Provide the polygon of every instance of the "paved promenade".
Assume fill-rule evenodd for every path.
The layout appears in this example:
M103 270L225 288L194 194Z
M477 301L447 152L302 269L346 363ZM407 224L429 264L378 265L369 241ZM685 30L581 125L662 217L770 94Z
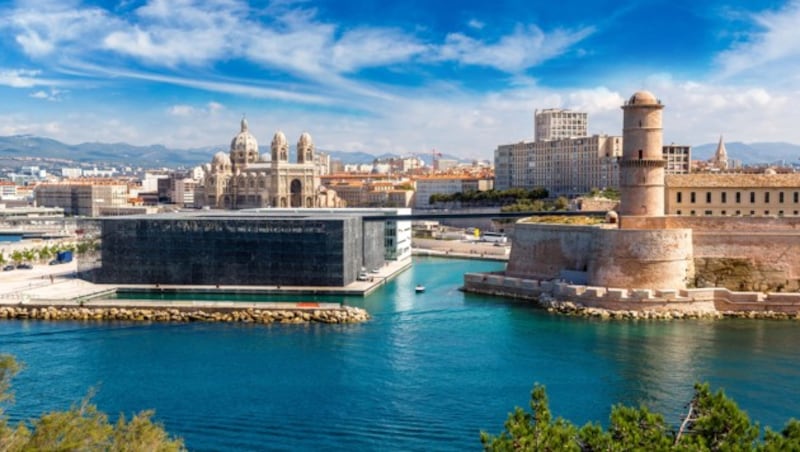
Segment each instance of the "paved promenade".
M120 285L94 284L74 277L77 267L75 262L59 265L36 265L30 270L17 269L6 272L0 272L0 305L16 305L20 303L51 305L74 303L88 299L103 299L103 294L112 293L118 289L130 289L168 292L173 291L206 293L211 292L253 294L290 294L345 295L366 296L411 266L411 258L401 261L389 262L375 272L368 273L368 281L356 281L344 287L293 286L234 286L226 285L216 286L138 285Z
M498 244L483 242L467 242L460 240L450 240L424 239L416 238L412 240L413 254L418 255L425 255L443 257L452 257L474 259L480 259L504 261L508 260L510 253L511 244Z

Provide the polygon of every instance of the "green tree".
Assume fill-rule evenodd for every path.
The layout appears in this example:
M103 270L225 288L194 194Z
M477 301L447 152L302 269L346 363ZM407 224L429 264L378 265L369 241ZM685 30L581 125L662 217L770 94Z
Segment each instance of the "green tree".
M775 432L767 428L761 441L759 424L752 424L746 413L721 391L712 393L708 384L696 384L694 396L689 405L689 411L678 427L669 427L662 415L651 412L645 407L634 408L617 405L612 408L607 431L597 424L589 423L579 428L568 421L558 418L554 421L550 412L544 387L536 384L532 393L531 414L518 407L510 414L504 425L505 429L499 436L493 436L481 431L481 441L485 450L500 451L540 450L593 451L763 451L768 452L787 451L800 451L800 421L791 418L781 432Z
M122 414L114 425L110 423L107 415L100 411L90 402L91 394L78 404L65 411L56 411L45 414L31 421L29 426L23 423L15 427L10 427L0 405L0 450L12 452L23 451L156 451L165 452L185 450L181 439L174 439L169 436L161 425L152 421L153 411L145 411L133 416L129 422ZM11 379L21 368L10 355L0 355L0 403L10 403L13 395L9 392Z
M21 250L14 250L11 255L12 262L13 262L17 265L21 263L24 259L24 256Z
M553 206L554 210L566 210L569 206L569 201L566 197L562 196L560 196L554 201Z

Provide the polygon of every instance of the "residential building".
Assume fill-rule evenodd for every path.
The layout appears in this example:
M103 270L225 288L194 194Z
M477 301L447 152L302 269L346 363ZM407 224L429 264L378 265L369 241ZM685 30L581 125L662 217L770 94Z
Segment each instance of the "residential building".
M424 209L432 207L429 201L432 194L450 194L471 191L481 191L490 189L494 183L490 180L482 180L478 178L466 176L449 176L441 175L439 176L432 176L420 177L416 179L416 191L415 208Z
M544 187L554 196L566 195L570 196L583 194L594 188L617 188L619 184L619 170L618 161L622 151L622 138L618 136L595 135L590 137L568 138L546 141L524 142L498 146L495 152L495 189L502 190L518 187L527 188Z
M574 137L583 137L587 136L588 116L587 112L579 112L562 109L546 109L541 111L535 110L535 141L542 141L557 140Z
M691 146L671 144L663 146L663 154L666 161L665 174L669 175L676 174L689 174L691 171Z
M38 185L35 189L35 201L37 206L44 207L60 207L64 209L65 215L83 216L92 217L100 215L101 208L123 208L128 206L128 184L113 180L101 179L83 179L59 183L47 183Z

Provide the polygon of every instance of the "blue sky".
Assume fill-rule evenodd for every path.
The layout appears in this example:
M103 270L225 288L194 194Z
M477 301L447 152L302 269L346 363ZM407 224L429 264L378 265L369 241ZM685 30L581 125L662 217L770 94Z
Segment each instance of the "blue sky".
M37 134L69 142L97 141L189 147L222 144L238 131L238 120L246 113L252 131L264 146L278 128L294 139L307 130L321 149L404 153L436 150L465 157L489 158L497 144L532 139L533 110L556 107L588 110L591 133L620 134L622 100L638 89L652 90L665 104L665 141L689 144L713 142L723 133L728 141L784 141L800 143L799 115L794 103L800 94L800 1L724 1L654 0L625 3L611 0L507 1L343 1L133 0L121 1L27 0L0 4L0 135Z

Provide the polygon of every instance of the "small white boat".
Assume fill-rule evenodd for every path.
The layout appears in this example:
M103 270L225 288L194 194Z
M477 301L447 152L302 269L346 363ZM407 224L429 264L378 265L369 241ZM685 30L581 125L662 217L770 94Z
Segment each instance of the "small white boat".
M425 286L421 285L417 285L415 288L415 292L418 293L423 293L425 290Z

